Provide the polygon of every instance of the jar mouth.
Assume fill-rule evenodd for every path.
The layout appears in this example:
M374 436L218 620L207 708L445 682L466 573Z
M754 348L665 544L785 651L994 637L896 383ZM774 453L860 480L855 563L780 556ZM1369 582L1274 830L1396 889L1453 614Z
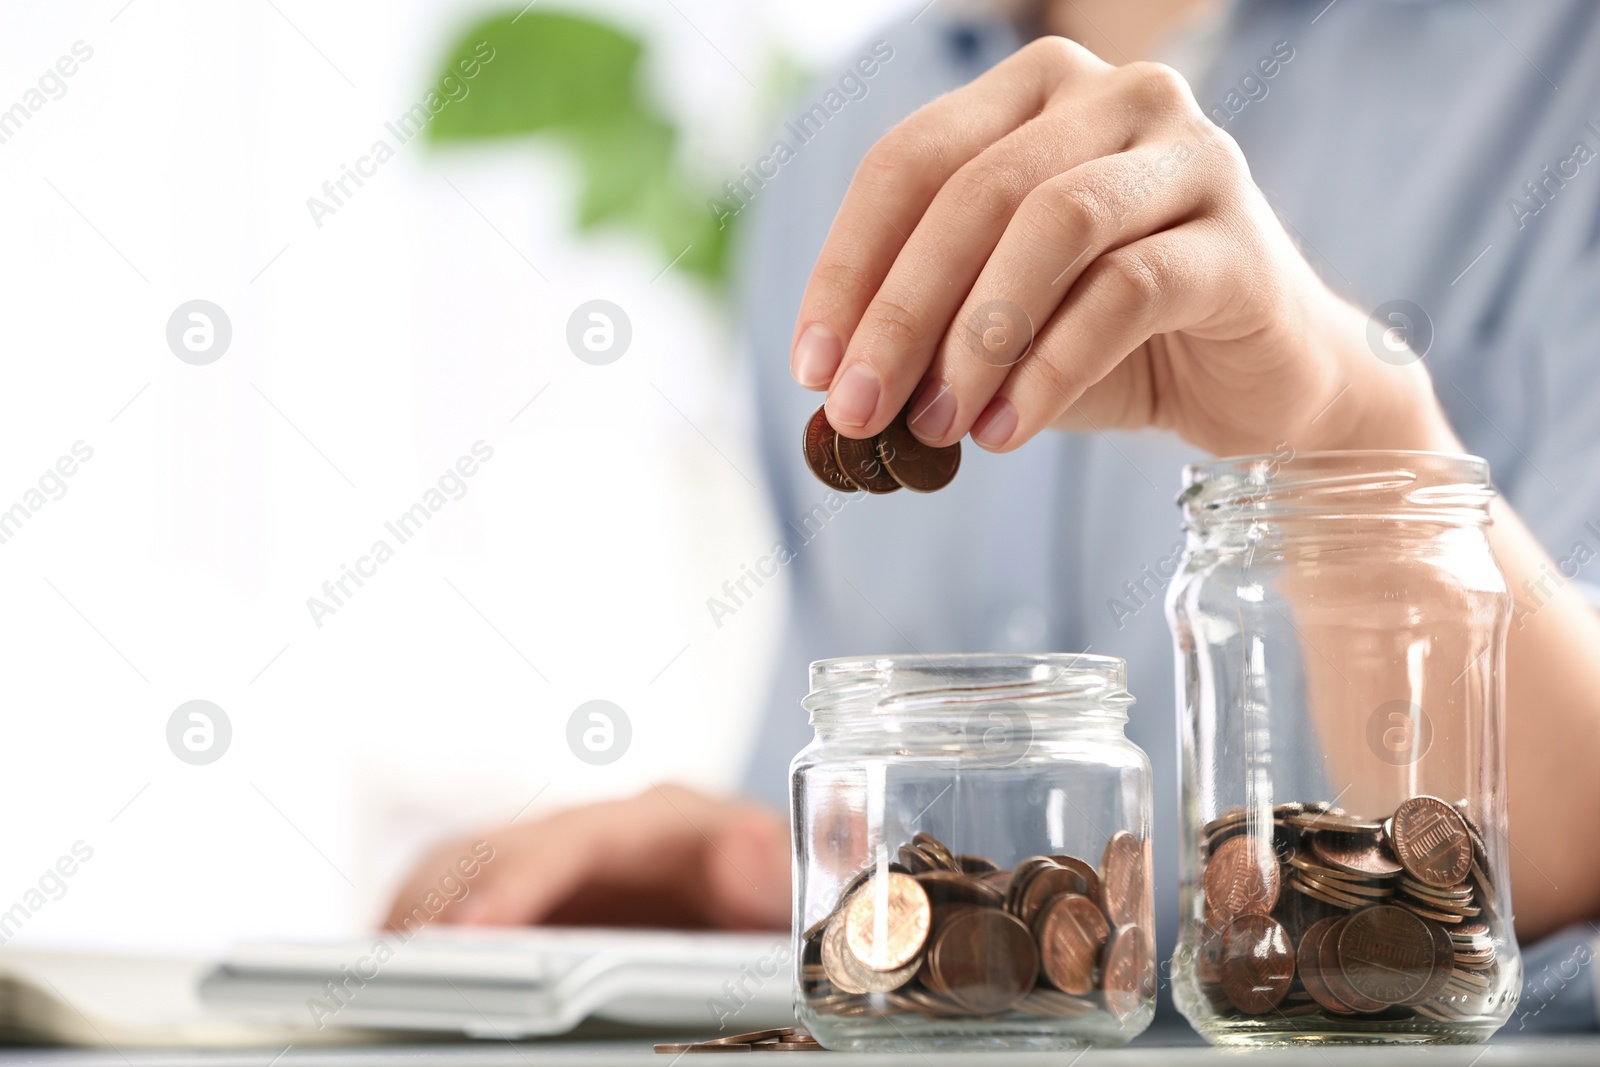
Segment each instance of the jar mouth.
M931 718L970 716L976 709L1005 703L1052 717L1126 721L1126 708L1134 702L1126 689L1126 662L1119 657L1086 653L953 653L844 657L819 660L810 664L811 691L802 702L815 725L863 716Z
M1420 519L1463 525L1488 523L1490 503L1495 496L1486 459L1466 454L1400 450L1362 450L1297 453L1290 452L1222 458L1184 467L1184 488L1176 500L1192 525L1201 527L1217 523L1293 517L1382 519Z

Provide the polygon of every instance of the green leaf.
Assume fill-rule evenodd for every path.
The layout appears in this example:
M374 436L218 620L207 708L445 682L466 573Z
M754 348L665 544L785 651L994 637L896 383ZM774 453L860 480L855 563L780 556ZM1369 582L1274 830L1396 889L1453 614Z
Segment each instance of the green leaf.
M469 95L445 107L428 127L430 138L437 141L471 139L526 134L636 110L636 71L643 49L639 40L603 23L571 15L529 11L518 18L513 13L484 19L461 35L440 76L462 76L476 63L477 75L466 79Z

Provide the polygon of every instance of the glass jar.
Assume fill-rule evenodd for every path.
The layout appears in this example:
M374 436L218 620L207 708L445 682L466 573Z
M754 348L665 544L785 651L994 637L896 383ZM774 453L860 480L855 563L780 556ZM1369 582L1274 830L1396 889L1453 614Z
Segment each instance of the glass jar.
M816 735L791 766L797 1017L827 1049L917 1051L984 1048L1053 1049L1124 1043L1147 1026L1153 1012L1155 969L1150 875L1151 771L1147 756L1124 736L1128 695L1123 661L1106 656L997 654L832 659L811 664L811 692L803 701Z
M1175 1003L1206 1039L1224 1045L1372 1042L1459 1043L1483 1041L1507 1020L1522 983L1508 891L1503 706L1503 652L1512 601L1486 535L1493 492L1484 460L1468 456L1409 452L1288 453L1195 464L1185 471L1186 551L1166 602L1182 682L1182 928L1173 967Z

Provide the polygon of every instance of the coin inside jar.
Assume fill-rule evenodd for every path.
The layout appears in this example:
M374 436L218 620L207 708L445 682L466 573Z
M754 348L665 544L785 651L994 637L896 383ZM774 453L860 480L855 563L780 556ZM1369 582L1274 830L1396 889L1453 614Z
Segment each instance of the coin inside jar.
M1262 844L1252 833L1228 838L1212 855L1206 866L1204 878L1205 902L1211 923L1223 928L1244 913L1270 914L1278 898L1279 890L1278 862L1270 847Z
M1050 901L1038 915L1034 925L1038 940L1042 972L1053 985L1063 992L1080 995L1088 993L1095 988L1101 954L1110 933L1110 927L1099 907L1086 896L1067 893Z
M1390 904L1363 909L1349 918L1339 933L1338 952L1345 980L1361 995L1385 1004L1400 1004L1413 998L1423 991L1432 975L1435 944L1426 922L1405 909Z
M1412 877L1430 886L1449 887L1462 882L1470 872L1474 857L1474 845L1460 813L1444 801L1432 796L1417 796L1406 801L1397 808L1390 824L1390 836L1397 859Z
M1021 921L1002 910L964 906L942 923L928 957L927 980L932 987L976 1015L998 1014L1011 1008L1033 987L1039 970L1039 958L1033 935Z
M1246 913L1233 921L1223 932L1220 953L1220 968L1225 992L1234 1005L1247 1014L1261 1014L1273 1010L1284 998L1293 982L1295 974L1295 955L1284 928L1269 916Z
M1145 922L1146 905L1145 894L1147 883L1143 844L1132 834L1123 830L1112 834L1104 849L1100 874L1102 901L1112 925L1120 926Z
M931 920L931 905L926 892L912 875L891 872L868 880L851 900L845 914L845 939L850 952L871 970L890 971L904 966L920 952L927 938Z

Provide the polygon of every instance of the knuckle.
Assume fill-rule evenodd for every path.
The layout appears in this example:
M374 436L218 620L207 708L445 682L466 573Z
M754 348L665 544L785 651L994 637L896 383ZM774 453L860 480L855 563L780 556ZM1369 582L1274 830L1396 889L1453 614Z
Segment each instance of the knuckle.
M913 348L922 345L928 332L917 314L896 299L879 294L872 302L863 319L863 325L877 342L889 347L902 348Z
M875 190L886 191L904 187L909 177L913 179L919 174L936 173L940 170L942 153L939 140L925 135L914 116L888 131L867 152L857 170L856 183Z
M1129 79L1130 91L1137 100L1151 110L1166 113L1198 111L1198 105L1186 79L1172 67L1159 62L1139 61L1125 66Z
M1094 244L1117 216L1117 205L1103 190L1082 181L1057 179L1043 186L1023 204L1024 224L1041 237L1049 237L1068 245L1088 247Z
M980 159L964 166L952 176L946 187L946 195L950 203L966 214L984 222L1004 221L1010 217L1027 194L1023 178L1013 167L996 160Z
M824 259L815 264L812 276L816 291L831 295L826 298L831 301L838 301L841 294L862 294L873 291L879 279L869 274L862 264L850 259Z
M1101 62L1086 47L1064 36L1047 35L1035 39L1018 52L1019 60L1037 64L1051 70L1060 72L1084 66L1091 62Z
M1132 251L1124 249L1101 258L1097 263L1095 286L1104 296L1107 303L1120 316L1131 314L1140 319L1148 317L1162 296L1164 289L1164 277L1160 266L1149 253Z

